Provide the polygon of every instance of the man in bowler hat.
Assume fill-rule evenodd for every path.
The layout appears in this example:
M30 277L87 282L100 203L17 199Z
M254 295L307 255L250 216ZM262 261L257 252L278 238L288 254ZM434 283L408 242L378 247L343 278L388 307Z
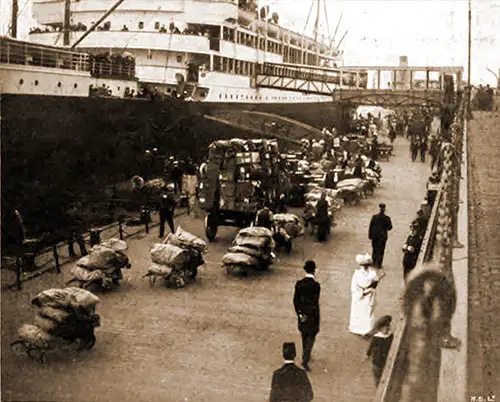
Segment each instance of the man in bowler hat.
M311 370L308 365L316 336L320 328L320 308L319 310L320 285L315 279L314 275L316 269L316 265L314 261L309 260L304 264L304 269L306 273L306 277L296 282L294 297L294 305L298 320L298 328L301 333L303 351L302 366L307 371Z
M295 343L283 343L283 351L284 365L273 373L270 396L269 402L307 402L312 401L314 395L311 384L309 380L306 372L295 365L294 361L296 353Z
M382 203L379 204L380 212L372 216L369 228L369 238L372 242L372 253L373 267L382 268L383 259L388 235L388 231L392 230L392 223L390 217L385 214L386 205Z

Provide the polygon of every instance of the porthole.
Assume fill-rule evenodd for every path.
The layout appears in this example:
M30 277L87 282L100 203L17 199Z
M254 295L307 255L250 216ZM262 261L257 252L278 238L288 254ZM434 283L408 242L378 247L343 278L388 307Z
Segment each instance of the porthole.
M231 93L230 98L233 99L233 95Z
M120 86L119 87L118 85L117 90L120 91Z
M24 84L24 80L22 79L20 79L19 82L20 85L23 85Z
M78 86L78 85L76 82L74 85L74 88L77 88Z
M57 86L60 88L62 85L62 83L60 82L58 82Z
M182 62L182 56L180 55L178 55L176 59L178 63Z
M34 83L35 86L38 86L39 82L38 80L35 80Z
M222 97L222 94L219 94L219 99L223 98Z

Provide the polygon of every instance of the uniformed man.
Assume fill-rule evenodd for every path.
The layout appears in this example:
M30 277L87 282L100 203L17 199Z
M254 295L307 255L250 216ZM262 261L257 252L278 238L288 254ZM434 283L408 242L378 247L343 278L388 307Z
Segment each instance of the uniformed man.
M380 212L372 216L369 228L369 238L372 242L372 253L373 267L382 268L383 259L388 235L388 231L392 230L392 223L389 216L385 215L386 205L382 202L379 206Z

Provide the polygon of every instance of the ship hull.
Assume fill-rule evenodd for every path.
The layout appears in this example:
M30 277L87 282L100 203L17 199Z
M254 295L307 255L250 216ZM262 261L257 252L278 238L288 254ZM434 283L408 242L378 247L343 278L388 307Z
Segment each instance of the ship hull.
M284 104L198 103L168 100L152 100L85 98L29 95L2 95L2 205L6 208L19 208L24 212L26 221L36 227L35 232L57 230L52 225L60 225L55 218L63 215L63 211L74 200L92 194L94 198L105 198L103 189L106 185L128 179L136 174L146 175L161 171L161 158L151 160L144 155L147 149L158 148L160 155L178 155L189 156L198 161L204 157L209 143L217 139L236 137L254 137L258 135L255 131L238 130L231 126L208 120L204 116L216 116L227 112L241 114L240 125L246 127L246 119L252 120L255 128L255 120L261 118L263 125L277 115L319 128L336 126L341 129L347 109L331 103Z

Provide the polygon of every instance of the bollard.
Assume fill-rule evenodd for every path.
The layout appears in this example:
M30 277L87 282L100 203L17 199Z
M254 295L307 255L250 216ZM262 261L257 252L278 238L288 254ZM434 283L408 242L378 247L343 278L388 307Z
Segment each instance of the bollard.
M55 263L56 273L61 273L60 267L59 258L57 250L57 246L55 244L51 247L53 248L54 259Z

